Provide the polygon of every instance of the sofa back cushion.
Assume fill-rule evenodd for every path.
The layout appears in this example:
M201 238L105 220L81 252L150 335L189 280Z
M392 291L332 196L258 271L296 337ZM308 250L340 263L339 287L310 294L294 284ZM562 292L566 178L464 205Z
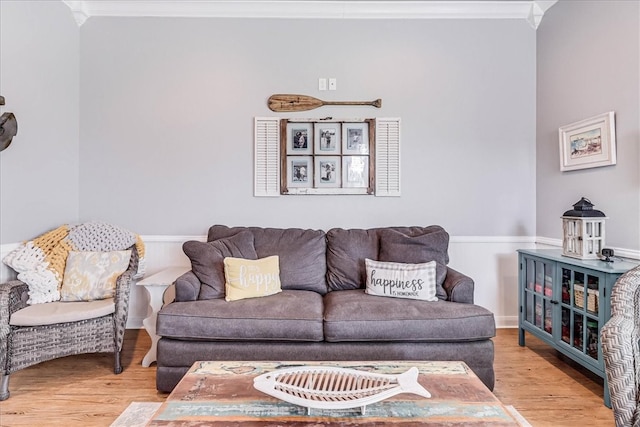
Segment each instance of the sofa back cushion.
M335 228L327 231L327 283L330 290L363 289L366 283L366 277L365 258L380 260L381 235L391 232L400 234L401 236L412 237L437 233L440 238L436 239L437 243L433 249L438 255L438 260L448 263L448 234L445 245L441 233L446 233L441 226L432 225L427 227L414 226L408 227L390 227L366 229L347 229ZM403 260L393 259L386 259L383 261L390 261L411 263L426 262L431 260L419 261L408 259Z
M309 290L317 292L323 295L327 293L326 272L326 243L324 231L318 230L291 228L286 229L276 228L246 227L229 227L222 225L215 225L209 228L207 241L213 241L230 237L247 230L253 234L255 250L259 259L275 255L279 255L281 285L283 290Z
M436 296L440 299L447 299L447 295L442 285L446 276L447 265L449 260L448 253L449 234L443 229L437 229L433 228L424 233L415 235L407 235L401 232L391 229L381 230L379 234L380 240L379 260L386 262L396 262L416 264L427 263L432 261L436 261Z
M254 248L253 236L248 230L229 237L210 242L188 241L183 244L183 250L191 262L193 272L201 283L197 300L204 300L220 298L225 298L225 287L224 258L233 257L256 260L258 257ZM176 300L189 300L183 298L184 291L179 288L190 285L177 280L176 285Z
M366 279L365 258L378 260L379 243L376 229L349 229L333 228L327 232L327 284L331 290L343 290L365 288Z

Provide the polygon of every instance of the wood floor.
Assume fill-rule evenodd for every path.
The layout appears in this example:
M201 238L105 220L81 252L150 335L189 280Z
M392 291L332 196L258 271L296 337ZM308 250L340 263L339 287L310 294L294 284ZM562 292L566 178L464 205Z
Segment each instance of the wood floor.
M92 355L74 356L43 363L13 374L10 383L11 398L0 403L0 426L109 426L131 402L162 402L168 396L155 390L155 364L145 369L140 364L151 342L144 330L127 330L123 355L124 372L118 376L112 373L112 355ZM603 405L602 380L566 359L531 335L527 335L527 347L518 347L517 329L500 329L494 341L496 350L495 366L496 376L495 394L505 405L512 405L534 426L573 427L614 426L612 411Z

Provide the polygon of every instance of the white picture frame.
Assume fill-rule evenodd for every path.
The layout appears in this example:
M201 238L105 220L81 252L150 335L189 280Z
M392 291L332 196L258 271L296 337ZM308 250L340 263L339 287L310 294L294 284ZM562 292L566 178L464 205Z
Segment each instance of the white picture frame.
M355 123L343 123L342 128L342 154L366 155L369 154L369 127L367 122L359 122Z
M290 188L312 188L313 184L314 176L313 172L314 168L312 156L287 156L287 186Z
M376 119L328 119L281 119L279 136L280 186L280 194L286 195L375 195L376 175L376 142L374 138L376 126ZM306 134L306 147L293 143L298 132ZM353 136L354 132L357 137L351 138L352 144L347 146L349 153L344 153L344 135ZM328 128L332 143L322 140L323 134ZM326 163L330 163L330 172L326 170ZM301 177L301 170L303 175L312 179ZM311 129L314 133L309 137ZM314 145L308 146L312 140ZM355 157L346 160L345 157Z
M314 168L315 188L340 188L342 180L341 169L341 156L314 156Z
M297 154L298 155L313 154L313 132L312 123L288 122L286 128L287 143L286 150L287 155Z
M568 171L613 165L617 162L616 156L615 113L611 111L584 120L560 127L559 132L560 164L561 171Z
M345 188L369 188L369 156L342 156L342 186Z
M340 123L321 122L319 123L315 123L314 128L314 154L319 155L324 155L341 154L341 137L342 135Z

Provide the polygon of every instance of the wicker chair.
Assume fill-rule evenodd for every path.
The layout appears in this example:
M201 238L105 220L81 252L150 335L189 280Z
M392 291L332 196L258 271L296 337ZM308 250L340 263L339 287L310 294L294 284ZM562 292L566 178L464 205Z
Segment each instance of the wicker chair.
M601 340L606 372L616 427L640 426L640 351L639 347L640 331L640 266L629 271L620 277L613 288L611 298L611 317L601 330Z
M10 374L33 365L49 360L66 356L89 353L115 353L114 373L118 374L122 372L120 357L128 314L130 288L138 268L138 253L134 245L128 269L117 278L114 299L114 311L109 314L72 322L32 326L15 326L10 324L12 314L28 306L28 288L25 283L15 280L0 284L0 369L0 401L8 399L10 394L9 389ZM84 302L67 302L66 304L88 304Z

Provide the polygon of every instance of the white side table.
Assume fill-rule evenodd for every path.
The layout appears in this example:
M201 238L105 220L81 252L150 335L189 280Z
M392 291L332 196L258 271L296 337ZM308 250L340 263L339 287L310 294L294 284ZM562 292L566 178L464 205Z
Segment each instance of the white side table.
M156 361L158 336L156 334L156 321L158 311L162 308L163 302L163 297L166 290L180 276L192 268L183 266L181 267L170 267L143 279L136 284L139 286L143 286L146 290L149 296L149 305L151 309L150 315L143 320L143 324L152 341L151 347L143 359L142 364L143 367L149 367L152 362Z

